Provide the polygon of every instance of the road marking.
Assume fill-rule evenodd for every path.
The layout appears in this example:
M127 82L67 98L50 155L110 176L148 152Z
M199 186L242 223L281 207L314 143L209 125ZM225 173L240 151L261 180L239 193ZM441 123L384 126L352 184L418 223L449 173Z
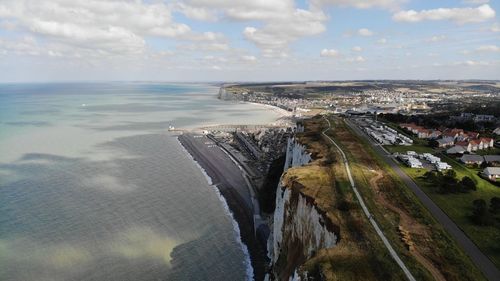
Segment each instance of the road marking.
M330 140L339 151L341 153L352 189L354 192L365 214L393 258L404 272L409 281L413 281L417 281L416 280L403 262L398 255L380 228L369 211L355 185L350 169L348 160L345 153L343 151L333 139L326 135L326 132L331 129L331 124L329 120L324 116L323 117L328 123L329 127L322 132L323 135Z

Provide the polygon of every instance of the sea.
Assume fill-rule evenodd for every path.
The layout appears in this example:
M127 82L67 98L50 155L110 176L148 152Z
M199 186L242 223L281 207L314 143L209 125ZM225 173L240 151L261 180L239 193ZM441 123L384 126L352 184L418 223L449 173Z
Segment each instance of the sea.
M241 243L238 229L223 199L200 168L182 147L168 127L193 128L216 124L258 124L271 122L278 117L274 111L256 105L217 100L218 87L214 85L131 82L104 83L46 83L0 84L0 281L115 280L250 280L253 275L246 247Z

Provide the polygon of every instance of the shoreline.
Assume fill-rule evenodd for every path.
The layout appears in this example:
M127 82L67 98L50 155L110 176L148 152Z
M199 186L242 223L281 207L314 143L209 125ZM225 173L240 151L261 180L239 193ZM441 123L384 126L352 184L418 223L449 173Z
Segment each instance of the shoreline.
M292 117L293 115L293 113L284 109L273 105L261 103L254 102L250 102L244 101L246 103L251 104L262 107L270 109L279 115L279 117L278 119L286 117Z
M224 160L210 158L205 147L194 139L193 134L187 133L177 137L178 141L206 177L209 184L215 188L215 192L222 197L221 200L223 207L228 207L228 211L233 221L233 227L239 236L238 242L242 241L242 249L244 254L249 253L248 257L245 255L245 265L251 265L247 267L246 278L249 280L263 280L267 263L267 254L265 246L260 243L255 235L253 213L253 206L247 202L249 198L244 199L243 190L247 188L246 184L234 185L236 177L244 177L243 173L218 145L218 153L222 153ZM235 168L237 172L230 173L226 170L227 166L231 166ZM248 264L248 258L250 259L250 264ZM207 141L209 139L203 136Z
M217 195L219 199L222 204L226 214L230 217L232 225L236 235L237 242L241 248L243 252L244 258L244 262L246 269L246 280L249 281L255 280L254 268L253 268L251 260L251 256L249 252L248 247L242 240L241 233L238 222L234 215L231 211L226 198L222 194L218 187L213 183L213 179L208 175L206 171L199 162L195 159L178 138L176 138L179 144L182 149L201 171L208 183L213 189Z

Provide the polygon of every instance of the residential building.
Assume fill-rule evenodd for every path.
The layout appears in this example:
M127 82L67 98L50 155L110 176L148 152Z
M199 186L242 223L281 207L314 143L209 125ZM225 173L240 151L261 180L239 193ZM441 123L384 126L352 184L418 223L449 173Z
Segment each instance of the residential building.
M495 180L499 178L500 178L500 167L487 167L482 171L482 175L486 177L490 180Z
M459 142L456 142L455 145L457 146L461 146L465 148L468 153L469 151L469 154L472 150L472 145L467 141L463 141Z
M445 137L441 139L437 139L438 147L443 148L451 146L455 145L454 144L454 138L450 137Z
M485 161L488 165L493 166L499 166L500 164L500 155L485 155L484 158Z
M479 140L472 140L468 142L471 146L471 150L473 151L482 150L483 148L483 143Z
M484 161L484 157L480 155L472 155L466 154L468 155L463 155L459 160L465 164L474 164L481 165Z
M465 147L458 145L454 145L456 146L450 148L445 152L448 154L462 154L466 151L467 151Z
M482 141L483 149L492 148L494 145L494 140L491 138L480 138L481 143Z

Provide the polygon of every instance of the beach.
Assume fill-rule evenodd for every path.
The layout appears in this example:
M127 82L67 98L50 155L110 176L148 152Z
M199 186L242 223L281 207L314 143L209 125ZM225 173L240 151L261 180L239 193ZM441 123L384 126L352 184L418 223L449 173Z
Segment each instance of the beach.
M247 246L253 270L253 276L255 280L263 280L267 261L265 246L260 243L254 234L255 232L254 228L253 211L251 196L241 170L239 168L223 150L204 135L185 133L178 137L179 141L196 162L198 163L210 179L210 183L218 189L224 198L230 210L238 224L242 242Z

